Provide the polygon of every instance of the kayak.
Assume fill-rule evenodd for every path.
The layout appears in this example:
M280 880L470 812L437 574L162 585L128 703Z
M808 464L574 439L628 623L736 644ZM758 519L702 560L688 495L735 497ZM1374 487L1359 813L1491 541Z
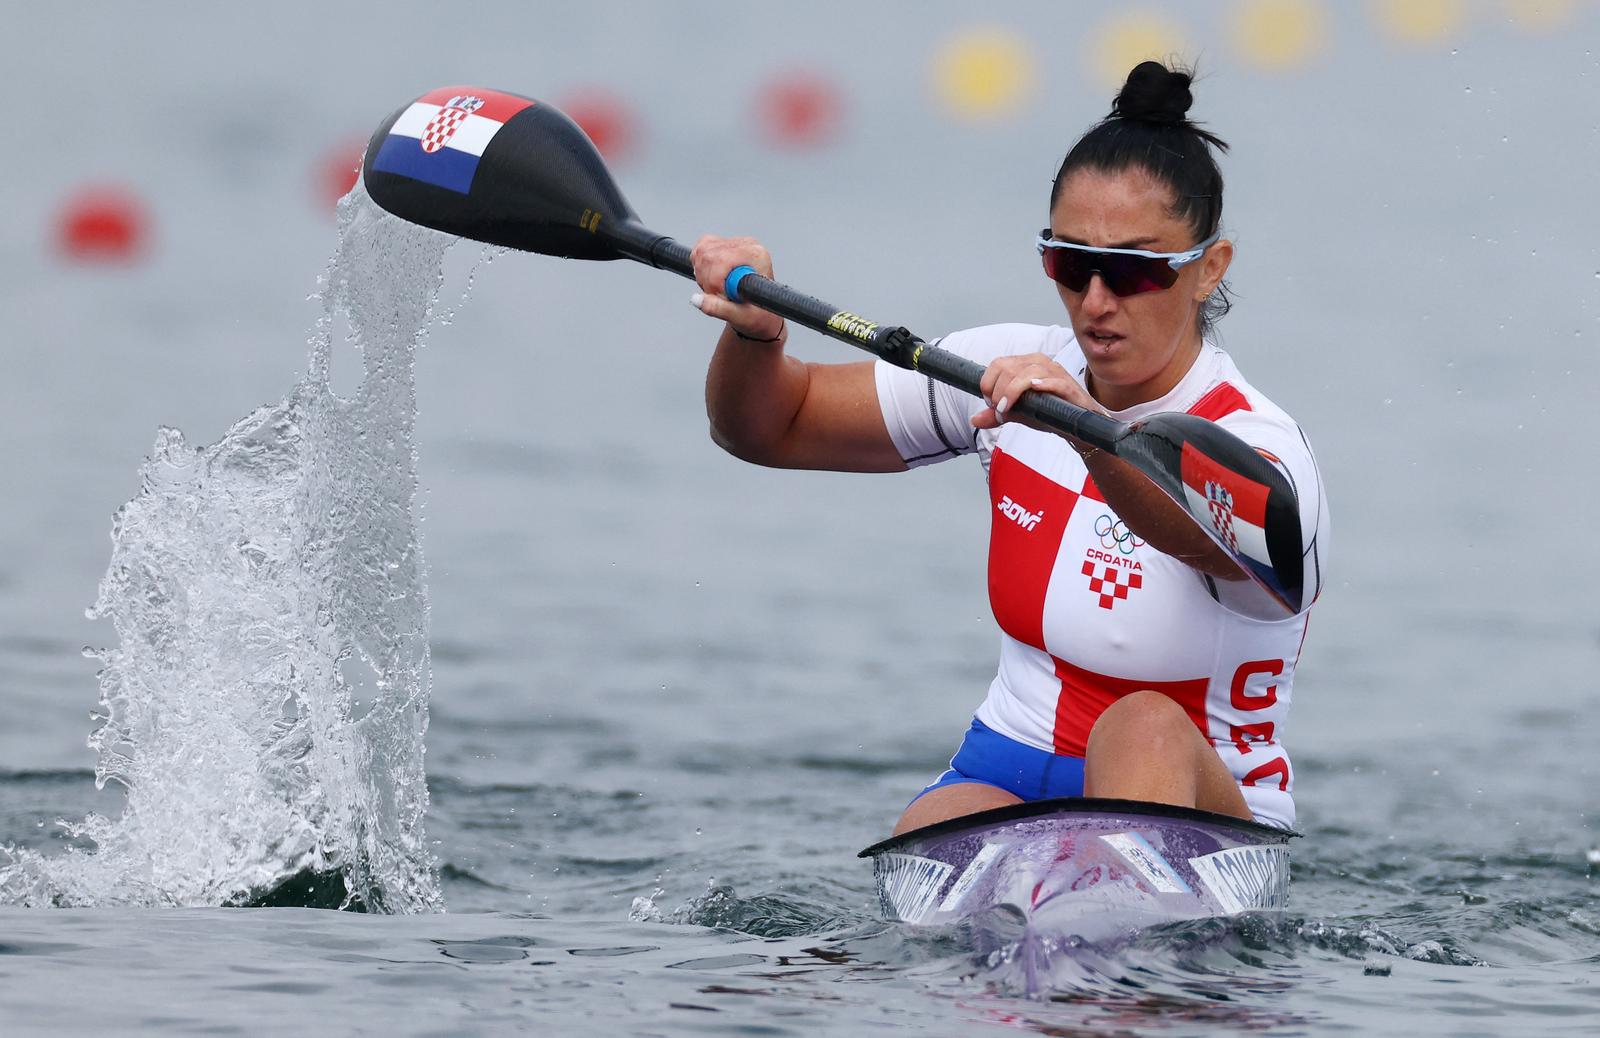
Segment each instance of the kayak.
M1288 841L1299 833L1205 811L1134 801L1092 798L1064 798L1012 805L941 822L882 841L859 853L872 859L881 907L887 919L922 926L961 924L969 929L978 953L996 953L1021 966L1029 992L1047 984L1050 960L1064 951L1088 946L1105 950L1154 925L1255 911L1280 912L1286 908L1289 873Z

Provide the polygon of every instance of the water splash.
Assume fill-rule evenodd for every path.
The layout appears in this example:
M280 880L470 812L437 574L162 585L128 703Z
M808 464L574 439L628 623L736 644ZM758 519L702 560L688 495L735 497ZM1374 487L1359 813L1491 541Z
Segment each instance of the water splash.
M306 375L283 399L240 420L215 444L195 449L175 430L162 428L142 469L142 489L113 518L111 561L88 616L113 622L118 647L87 652L101 662L96 781L126 787L122 814L62 824L81 846L50 858L31 851L0 851L0 901L33 905L213 905L250 902L284 889L336 889L335 905L401 912L438 909L442 898L422 824L428 801L422 760L430 684L427 595L415 508L413 354L432 315L449 238L394 219L371 203L359 186L340 203L340 245L327 273ZM330 384L336 322L346 317L366 374L353 396L339 397Z
M882 926L872 904L863 898L858 907L849 908L835 904L830 891L818 889L811 896L796 890L755 894L748 897L740 897L731 885L711 880L706 892L669 911L663 909L660 903L665 891L658 886L649 896L634 897L627 918L633 922L650 922L709 927L771 939L794 936L829 934L864 925Z

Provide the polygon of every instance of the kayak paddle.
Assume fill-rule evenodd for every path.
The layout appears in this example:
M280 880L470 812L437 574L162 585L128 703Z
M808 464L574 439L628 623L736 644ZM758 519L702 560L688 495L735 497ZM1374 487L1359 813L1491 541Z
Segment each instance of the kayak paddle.
M371 138L362 167L366 191L379 206L404 220L480 242L559 257L593 260L629 259L694 279L689 247L644 227L619 190L595 147L579 127L554 106L517 95L474 87L445 87L425 94L386 118ZM1012 412L1111 453L1134 466L1184 509L1197 525L1288 611L1298 612L1304 595L1300 523L1294 490L1278 469L1241 440L1206 419L1166 412L1125 424L1046 394L1028 393L1012 404ZM753 304L817 332L868 351L886 361L979 396L984 366L929 344L902 326L883 326L740 267L729 273L724 291L730 299Z

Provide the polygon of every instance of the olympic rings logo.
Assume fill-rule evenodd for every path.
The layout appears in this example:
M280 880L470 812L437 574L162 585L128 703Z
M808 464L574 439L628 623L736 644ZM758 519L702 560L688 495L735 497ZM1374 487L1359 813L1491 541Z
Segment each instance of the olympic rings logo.
M1143 546L1146 542L1132 533L1122 520L1113 520L1109 514L1103 514L1095 521L1095 531L1100 537L1103 548L1108 549L1114 548L1124 555L1132 555L1137 548Z

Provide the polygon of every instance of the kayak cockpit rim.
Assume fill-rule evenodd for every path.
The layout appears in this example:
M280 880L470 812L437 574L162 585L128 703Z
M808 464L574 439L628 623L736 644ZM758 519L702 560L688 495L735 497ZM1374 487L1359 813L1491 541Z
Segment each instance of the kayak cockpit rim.
M1302 836L1298 831L1199 809L1141 801L1107 798L1072 797L1048 799L1003 806L946 820L890 837L859 852L858 857L871 857L950 832L1000 823L1066 813L1093 813L1115 815L1149 816L1198 823L1232 829L1258 839L1285 840Z

